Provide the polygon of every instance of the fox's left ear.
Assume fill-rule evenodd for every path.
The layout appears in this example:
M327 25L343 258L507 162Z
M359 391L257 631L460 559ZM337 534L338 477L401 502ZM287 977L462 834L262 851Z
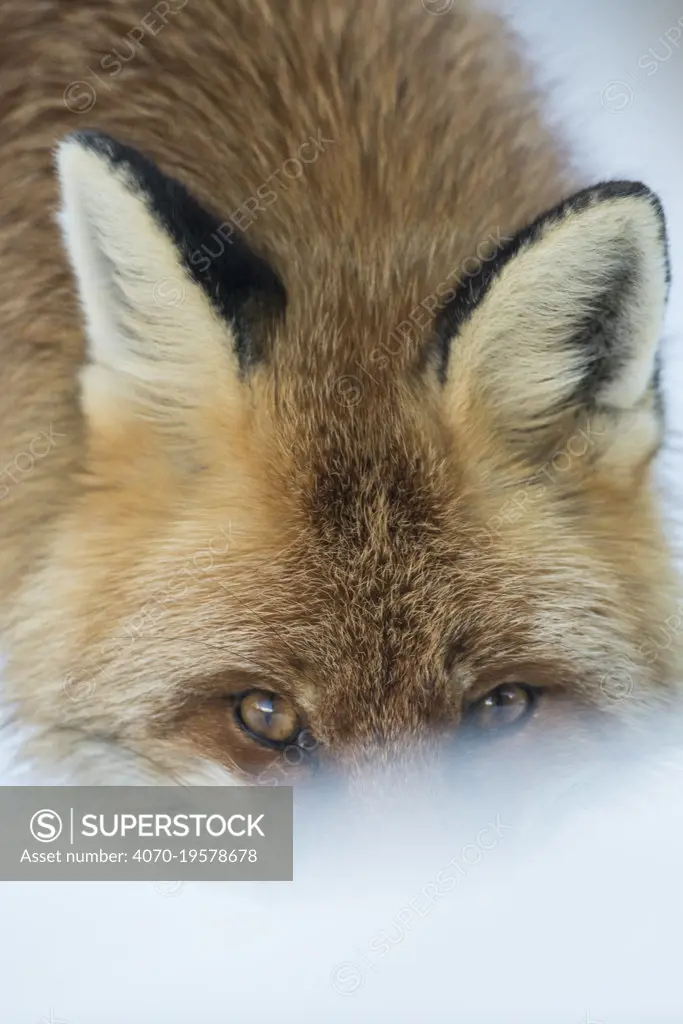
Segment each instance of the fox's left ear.
M639 183L611 182L583 191L541 217L500 250L443 310L437 322L448 402L452 415L471 416L473 403L486 406L487 416L513 444L553 443L554 433L581 415L600 422L601 453L621 468L637 464L656 447L661 431L661 411L657 393L658 349L669 283L665 222L659 200L648 188Z

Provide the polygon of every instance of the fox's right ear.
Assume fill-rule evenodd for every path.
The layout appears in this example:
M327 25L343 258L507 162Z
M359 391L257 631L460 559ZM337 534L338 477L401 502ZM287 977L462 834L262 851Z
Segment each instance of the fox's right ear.
M179 182L165 175L139 152L99 133L80 132L68 137L60 146L57 159L62 197L61 226L77 283L88 336L88 363L83 374L83 404L91 425L117 415L148 419L171 429L177 435L188 431L194 410L205 409L214 395L225 408L238 399L239 379L258 358L262 324L285 309L285 293L281 281L269 264L251 252L240 237L222 235L220 221L200 205Z

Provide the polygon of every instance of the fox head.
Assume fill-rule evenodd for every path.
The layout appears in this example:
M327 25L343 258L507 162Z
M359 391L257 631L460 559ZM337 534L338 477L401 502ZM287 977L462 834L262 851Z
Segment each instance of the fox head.
M545 735L588 714L625 715L663 697L676 679L675 646L657 640L673 613L675 590L650 479L650 464L663 436L657 352L669 281L664 222L658 199L640 183L612 182L584 190L474 258L476 271L446 279L428 260L409 278L405 261L387 269L360 265L351 249L335 267L311 250L306 268L280 260L231 229L137 151L99 134L77 133L59 151L63 232L81 303L89 348L79 381L87 447L74 501L55 526L46 555L17 600L8 677L23 680L17 699L35 726L73 746L89 742L133 754L163 777L191 778L197 766L223 768L231 778L288 779L325 762L356 770L371 759L412 756L480 731L493 742Z

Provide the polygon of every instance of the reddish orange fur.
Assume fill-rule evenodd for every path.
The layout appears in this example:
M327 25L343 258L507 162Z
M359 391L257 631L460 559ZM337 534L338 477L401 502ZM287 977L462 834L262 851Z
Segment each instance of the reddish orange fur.
M650 448L636 464L616 476L589 457L576 458L519 516L492 533L488 525L533 472L509 446L475 386L465 406L450 403L431 369L421 364L425 333L416 327L398 346L394 329L489 237L510 236L575 188L564 153L545 127L519 61L497 22L460 2L443 18L394 0L188 0L114 77L100 63L150 10L147 2L51 3L13 0L0 9L0 104L3 144L0 187L0 283L3 465L52 427L57 442L2 501L1 592L9 693L19 702L20 718L39 727L43 752L68 753L87 735L106 737L181 776L195 754L253 774L274 758L238 733L223 698L253 681L292 696L328 755L358 763L370 751L451 731L461 719L463 703L511 674L548 684L560 699L615 709L613 682L629 678L634 697L657 693L677 682L678 658L673 647L648 660L643 646L673 611L675 587L649 481ZM210 394L193 428L197 464L190 467L145 422L104 414L86 446L76 375L84 353L82 322L54 217L58 203L52 149L69 131L91 125L139 148L225 216L238 207L313 135L329 142L246 231L247 242L276 265L289 293L288 318L269 341L270 358L233 391ZM599 425L572 418L558 423L532 464L540 469L581 429L599 431ZM97 102L87 114L72 113L62 97L74 79L94 83Z

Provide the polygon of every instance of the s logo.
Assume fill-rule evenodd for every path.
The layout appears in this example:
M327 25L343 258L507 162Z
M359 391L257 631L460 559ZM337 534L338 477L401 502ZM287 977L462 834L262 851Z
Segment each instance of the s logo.
M63 826L61 818L56 812L49 809L44 809L35 813L32 817L30 823L30 829L31 833L35 839L41 842L51 842L57 839L61 833Z

